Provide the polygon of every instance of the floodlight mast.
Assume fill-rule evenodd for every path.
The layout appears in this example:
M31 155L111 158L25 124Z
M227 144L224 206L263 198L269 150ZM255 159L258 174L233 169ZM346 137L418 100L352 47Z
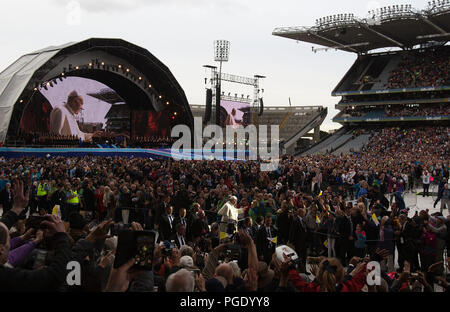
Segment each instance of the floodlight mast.
M220 124L220 116L221 82L221 78L222 62L228 62L229 56L230 42L226 40L214 40L215 57L215 61L218 61L220 63L219 68L219 72L216 78L216 108L215 110L216 114L215 118L217 126Z

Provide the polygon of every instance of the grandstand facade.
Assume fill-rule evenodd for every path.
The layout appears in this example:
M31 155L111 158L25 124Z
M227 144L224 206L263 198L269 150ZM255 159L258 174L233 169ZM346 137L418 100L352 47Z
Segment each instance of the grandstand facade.
M392 6L369 12L369 18L358 18L351 14L340 14L318 19L314 27L294 27L276 28L272 34L282 37L322 45L324 50L336 49L357 54L357 59L332 92L332 96L341 97L335 107L340 111L332 120L343 125L342 129L302 153L304 154L329 153L338 154L358 151L369 141L370 137L386 127L402 127L409 128L429 126L433 127L450 125L450 47L448 43L450 32L450 3L444 1L437 4L430 4L425 10L417 10L408 5ZM386 50L379 53L379 49Z

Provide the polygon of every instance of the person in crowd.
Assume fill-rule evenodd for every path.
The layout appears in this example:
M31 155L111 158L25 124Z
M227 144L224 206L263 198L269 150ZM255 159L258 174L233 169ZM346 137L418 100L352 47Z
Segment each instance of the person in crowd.
M269 264L272 258L272 254L274 253L276 244L273 239L277 237L277 231L272 225L272 217L269 215L265 217L265 221L264 225L259 230L256 237L256 244L259 257L259 260L264 261Z
M354 251L355 256L362 258L364 258L366 254L366 240L367 240L365 231L362 228L361 224L357 224L356 226L355 233L355 247Z
M11 183L6 183L5 187L3 189L0 193L0 202L2 206L3 210L3 214L4 213L8 211L12 208L13 204L12 197L13 199L13 196L11 190Z
M161 216L160 221L159 227L158 227L161 241L162 240L169 240L173 233L175 228L174 217L172 214L173 210L173 206L167 206L166 210L164 215Z

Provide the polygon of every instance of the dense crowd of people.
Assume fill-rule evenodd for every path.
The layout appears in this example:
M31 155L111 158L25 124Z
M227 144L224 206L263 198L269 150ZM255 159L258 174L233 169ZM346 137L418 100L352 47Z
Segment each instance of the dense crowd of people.
M342 96L342 99L339 104L346 103L371 102L388 101L403 101L407 100L428 99L444 99L449 97L450 95L449 91L443 90L438 91L427 91L392 93L384 93L364 94L360 94L349 96Z
M418 116L422 117L439 116L450 116L450 106L440 105L426 104L424 105L417 105L413 106L407 105L394 105L389 108L380 107L380 117L405 117ZM343 110L341 117L362 117L369 113L373 112L375 110L370 107L349 107Z
M389 89L427 87L448 86L450 83L450 50L448 47L438 48L439 49L428 50L424 52L406 52L403 56L401 61L396 69L391 72L385 87Z
M359 153L337 156L329 154L282 158L277 171L261 172L259 161L180 161L117 157L39 158L0 159L0 200L3 210L0 226L0 290L117 291L196 291L217 292L221 291L380 292L433 292L437 284L446 292L449 284L444 274L449 261L444 256L449 244L449 227L450 191L448 187L450 151L448 127L411 129L387 128L379 130ZM158 234L151 270L133 272L133 259L118 268L113 267L118 237L111 232L114 224L131 231L148 230ZM427 209L413 214L406 206L402 195L408 191L423 191L422 196L428 196L430 183L438 183L438 196L434 206L440 202L440 212L432 213ZM82 274L80 286L66 285L66 264L73 260L80 261ZM370 261L381 262L381 284L375 286L367 282ZM37 224L34 220L39 215L46 220ZM278 250L288 250L280 258Z
M450 106L445 107L444 105L418 105L414 107L396 106L392 106L391 109L385 109L385 116L390 117L424 116L450 116Z

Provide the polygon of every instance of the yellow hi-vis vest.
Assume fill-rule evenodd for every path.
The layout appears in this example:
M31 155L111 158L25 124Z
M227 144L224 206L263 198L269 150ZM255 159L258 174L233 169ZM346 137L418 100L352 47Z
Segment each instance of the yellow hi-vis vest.
M45 189L45 185L40 183L38 186L37 192L37 196L39 197L47 195L47 191Z
M72 191L71 189L71 194L73 195L77 195L71 199L68 199L67 202L69 204L78 204L79 202L79 198L77 194L77 191Z

